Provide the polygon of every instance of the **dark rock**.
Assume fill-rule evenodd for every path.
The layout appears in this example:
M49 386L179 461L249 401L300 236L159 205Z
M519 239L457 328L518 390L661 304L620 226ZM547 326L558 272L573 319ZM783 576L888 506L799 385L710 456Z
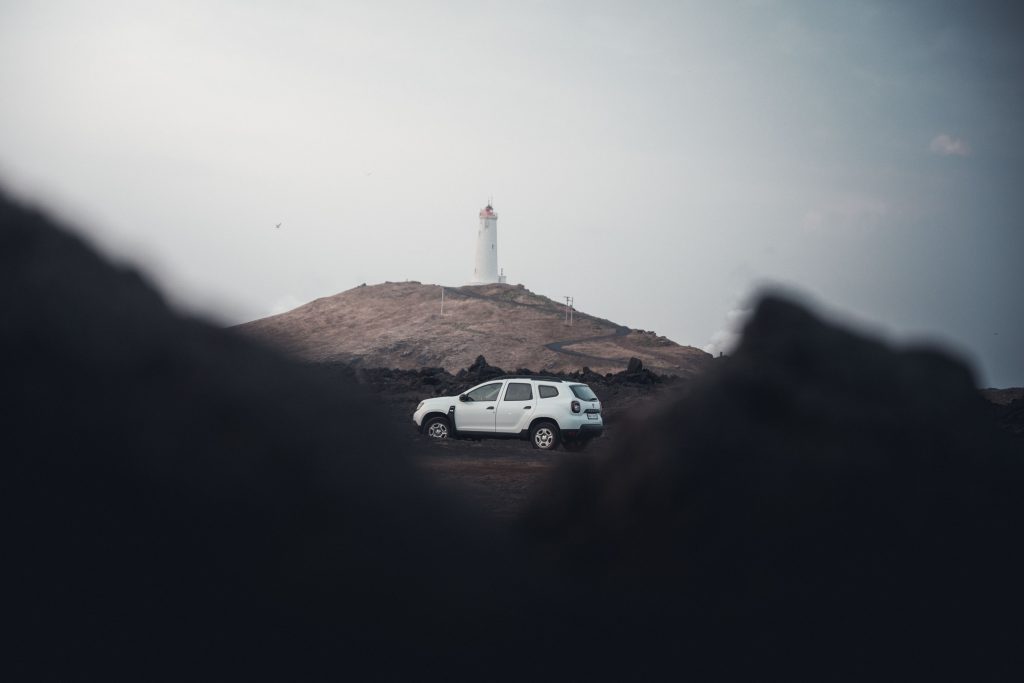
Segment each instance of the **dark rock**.
M619 433L619 446L607 460L573 461L537 500L528 522L544 557L558 558L584 594L617 595L631 615L610 628L606 648L617 642L688 643L675 651L683 660L708 662L720 678L750 678L749 662L780 672L813 678L813 671L832 671L842 661L840 678L970 678L978 661L990 678L1014 678L1020 664L1015 639L1022 634L1024 548L1016 541L1024 524L1024 464L1020 447L995 428L966 366L930 349L897 350L825 323L793 303L770 297L763 300L748 325L739 349L658 414ZM600 618L603 605L580 615L581 621ZM734 659L737 645L743 649L746 663Z
M483 381L506 374L505 371L498 367L489 365L483 355L478 355L475 361L466 371L465 376L474 378L478 381ZM464 376L460 370L459 376L460 378Z
M1020 438L1024 438L1024 398L1017 398L1005 405L993 404L989 404L989 411L994 417L996 422L1008 433Z
M4 372L2 496L8 522L4 538L5 570L16 586L5 601L4 612L18 626L5 645L18 655L4 663L9 680L127 679L168 680L324 679L342 666L353 679L416 679L432 669L471 679L493 628L515 613L480 595L505 600L491 585L513 586L518 560L498 528L482 528L448 496L437 496L390 436L386 419L355 384L352 368L300 365L226 330L179 316L133 271L111 267L77 239L55 229L47 219L0 197L0 353L9 361ZM396 373L377 371L390 382Z
M632 356L629 360L626 371L626 373L631 374L636 374L642 372L644 368L641 359Z

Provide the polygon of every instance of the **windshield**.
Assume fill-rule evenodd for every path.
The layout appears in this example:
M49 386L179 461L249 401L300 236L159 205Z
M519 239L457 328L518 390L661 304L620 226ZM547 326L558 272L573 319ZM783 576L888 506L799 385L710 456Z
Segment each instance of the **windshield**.
M576 397L582 400L589 401L595 401L597 398L593 391L586 385L577 384L569 386L571 390Z

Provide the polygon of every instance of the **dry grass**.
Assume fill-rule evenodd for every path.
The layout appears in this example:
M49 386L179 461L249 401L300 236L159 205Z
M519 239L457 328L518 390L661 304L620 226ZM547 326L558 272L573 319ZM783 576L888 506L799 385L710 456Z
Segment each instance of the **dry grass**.
M651 333L628 330L610 321L576 312L572 327L564 324L564 306L517 285L486 285L445 288L445 314L440 313L441 286L407 282L362 286L314 301L288 312L241 325L238 329L310 361L359 361L363 366L399 368L443 367L452 373L471 364L482 353L491 364L510 370L525 368L542 371L573 371L586 366L599 373L621 371L633 355L657 373L692 376L712 360L703 350L680 345ZM546 346L561 343L561 352Z

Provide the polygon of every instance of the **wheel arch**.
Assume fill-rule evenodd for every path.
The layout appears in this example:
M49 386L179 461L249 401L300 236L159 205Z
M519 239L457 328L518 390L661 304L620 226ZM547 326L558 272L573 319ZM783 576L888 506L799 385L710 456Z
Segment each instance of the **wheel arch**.
M444 418L450 422L448 414L443 412L437 411L431 411L423 416L420 424L419 431L422 433L430 419L435 417L439 417ZM449 424L449 428L451 428L452 424Z
M561 433L561 428L556 419L548 416L537 416L532 419L526 429L527 434L534 429L534 427L542 423L552 423Z

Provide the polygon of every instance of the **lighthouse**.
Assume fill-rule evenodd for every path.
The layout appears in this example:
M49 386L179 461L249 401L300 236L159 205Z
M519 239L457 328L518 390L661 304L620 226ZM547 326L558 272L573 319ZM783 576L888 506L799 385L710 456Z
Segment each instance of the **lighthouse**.
M479 215L480 222L477 237L476 255L473 284L505 283L505 276L498 271L497 258L497 222L498 216L489 202L486 207L480 210Z

